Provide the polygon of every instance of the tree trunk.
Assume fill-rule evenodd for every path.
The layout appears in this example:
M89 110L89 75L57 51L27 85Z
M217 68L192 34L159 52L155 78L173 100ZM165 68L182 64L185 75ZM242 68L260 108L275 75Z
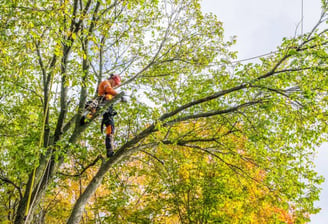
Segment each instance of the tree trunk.
M28 186L31 186L32 178L33 173L31 173L29 180L29 184L28 184L24 196L20 202L16 213L15 224L22 224L31 223L31 221L32 215L36 205L37 205L50 182L54 174L56 164L54 158L52 157L49 162L46 166L45 170L39 171L41 176L41 178L34 186L29 205L29 209L27 212L26 209L28 205L28 198L30 191L31 188L29 187ZM40 167L37 168L40 169Z
M103 179L108 170L115 164L122 160L123 158L128 156L139 148L133 148L138 142L146 137L155 131L156 131L155 125L153 124L140 133L121 147L114 155L111 159L107 160L99 169L97 173L91 181L83 193L76 202L69 218L66 224L78 224L80 221L86 204L90 198L96 191Z
M95 192L101 183L106 173L113 163L113 159L111 159L101 166L97 173L92 180L81 196L79 198L75 204L70 217L67 223L70 224L78 224L80 221L82 217L84 208L86 204L90 198Z

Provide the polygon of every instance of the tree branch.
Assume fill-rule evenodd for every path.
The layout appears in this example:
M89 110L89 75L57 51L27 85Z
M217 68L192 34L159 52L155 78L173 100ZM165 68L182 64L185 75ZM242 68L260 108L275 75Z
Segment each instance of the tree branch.
M87 169L88 169L96 164L99 160L103 158L101 155L98 155L95 160L82 169L78 174L67 174L60 172L57 173L64 176L75 177L79 177L83 175L83 173L87 171Z
M75 0L74 5L70 30L71 31L69 35L66 39L66 41L63 45L63 56L61 62L61 88L60 105L61 109L58 118L54 136L54 142L56 142L60 139L63 132L64 121L66 116L67 110L67 98L68 88L66 83L67 81L67 76L66 72L67 66L67 61L70 50L74 41L73 37L73 33L77 33L81 28L82 27L81 25L86 14L91 4L91 0L88 1L84 9L83 10L82 15L80 19L77 23L75 23L75 19L77 8L77 0Z
M13 186L17 189L19 193L20 199L24 198L23 197L21 190L21 188L14 183L14 182L7 178L6 177L0 176L0 180L4 182L5 183L9 184Z
M226 161L216 154L210 151L199 146L183 144L185 145L181 145L183 146L198 149L211 155L218 159L226 165L234 172L238 175L240 175L244 177L248 178L254 181L259 184L263 185L269 189L270 189L270 187L266 185L263 184L263 182L251 176L244 170L238 166L230 163Z
M159 162L163 165L164 165L164 161L160 160L159 158L152 154L144 150L139 150L142 152L153 158Z
M170 125L175 123L188 120L193 119L201 118L214 116L217 115L230 113L235 112L242 108L257 104L262 103L263 101L263 99L259 100L258 100L245 103L237 106L222 110L218 110L202 113L191 115L186 116L174 119L163 124L166 126L166 125Z
M160 53L164 45L167 40L169 32L171 25L171 23L169 23L166 29L162 40L156 52L149 63L140 71L137 73L132 77L123 83L122 83L121 87L122 85L126 85L133 81L141 74L152 66L155 62L155 61Z
M187 109L193 106L206 102L220 97L225 95L245 88L249 86L246 84L241 84L241 85L225 90L223 90L209 96L196 100L181 106L178 108L168 113L163 114L159 119L161 121L163 121L177 114L182 111Z

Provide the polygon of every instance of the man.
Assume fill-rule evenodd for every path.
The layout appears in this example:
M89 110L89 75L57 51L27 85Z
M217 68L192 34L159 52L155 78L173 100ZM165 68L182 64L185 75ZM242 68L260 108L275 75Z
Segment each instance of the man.
M113 148L113 143L114 125L114 121L113 117L117 114L116 112L111 105L108 109L103 115L103 119L101 125L101 133L103 129L103 125L107 126L106 127L106 136L105 141L106 151L107 157L111 157L114 153ZM103 98L104 101L111 100L112 98L118 94L115 90L114 88L119 86L121 82L121 79L119 75L111 74L109 78L108 79L101 82L98 87L98 96Z
M105 100L110 100L115 96L118 94L114 89L114 88L119 86L121 82L121 79L119 75L111 74L109 78L108 79L101 82L98 87L98 96L103 96Z
M113 156L114 153L113 148L114 150L113 141L113 136L115 127L114 122L114 116L118 113L113 109L113 105L111 105L108 109L103 115L103 117L101 125L101 132L103 132L103 127L105 124L106 128L106 136L105 140L106 152L107 157L109 157Z
M106 80L102 81L99 85L97 90L98 94L98 97L94 99L87 102L85 106L85 110L86 110L82 116L82 117L79 124L84 125L86 121L86 119L91 119L96 112L100 105L101 106L107 100L111 100L112 98L118 94L114 89L116 87L120 85L121 81L121 79L119 75L117 75L111 74L109 78Z

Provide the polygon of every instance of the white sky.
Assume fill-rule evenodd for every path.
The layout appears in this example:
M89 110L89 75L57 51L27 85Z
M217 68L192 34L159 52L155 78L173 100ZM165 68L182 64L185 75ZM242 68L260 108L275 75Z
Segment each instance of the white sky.
M211 12L217 15L218 19L223 22L225 33L227 39L232 36L237 36L237 44L233 49L238 51L238 59L244 59L268 53L274 51L281 42L283 37L292 37L301 33L302 4L302 0L211 0L203 0L202 7L204 12ZM326 180L321 186L323 190L320 197L320 201L315 204L322 209L321 212L315 215L311 216L311 224L323 224L328 223L328 143L324 145L318 149L319 153L315 161L319 174L325 176ZM321 10L320 0L303 0L303 33L310 31L317 22L320 16Z
M231 36L236 35L238 39L237 48L239 52L240 59L251 57L272 51L280 44L283 37L291 37L295 35L296 30L301 34L301 30L299 25L301 20L301 6L302 0L216 0L203 0L203 10L206 12L213 12L223 24L225 31L225 35L227 38ZM303 21L304 32L310 30L319 18L320 11L320 0L303 0L303 13L304 23Z

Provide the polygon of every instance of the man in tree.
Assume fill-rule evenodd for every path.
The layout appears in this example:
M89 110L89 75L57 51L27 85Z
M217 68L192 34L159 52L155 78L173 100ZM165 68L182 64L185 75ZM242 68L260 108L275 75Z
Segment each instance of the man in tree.
M101 82L98 87L98 96L100 96L104 97L105 100L110 100L115 96L118 94L115 90L114 88L119 86L121 82L121 80L120 76L112 73L108 79Z
M85 123L85 118L91 119L96 112L99 105L103 105L106 101L110 100L119 93L117 93L114 88L120 86L121 80L120 76L115 74L111 74L109 78L105 80L100 83L97 89L98 95L98 97L94 99L87 102L85 107L86 111L87 109L86 114L83 114L79 124L84 125Z
M112 104L108 109L103 115L103 119L101 125L101 132L103 129L103 125L107 126L106 127L106 136L105 140L106 150L107 157L111 157L114 153L113 148L113 144L114 124L114 120L113 118L117 113L113 108ZM121 80L120 76L112 73L108 79L101 82L98 87L98 97L102 97L103 101L111 100L112 98L118 94L115 90L114 88L119 86L121 82Z
M113 108L112 104L108 109L103 115L103 119L101 125L101 133L103 130L103 125L107 126L106 127L106 136L105 141L107 158L108 157L114 156L112 155L114 154L113 147L114 149L113 144L114 124L114 117L117 113Z
M88 115L83 115L81 119L81 125L85 124L85 118L91 119L99 107L100 106L106 104L106 102L114 98L118 93L114 88L119 86L121 82L120 76L116 74L111 74L109 78L105 80L100 83L97 90L98 92L98 97L95 99L88 102L86 106L87 111ZM114 133L114 120L113 118L117 113L110 104L110 107L105 111L103 115L103 119L101 125L101 133L103 129L103 125L107 126L106 127L106 145L107 157L114 155L113 148L113 140L112 136ZM125 100L122 96L122 101L126 101Z

